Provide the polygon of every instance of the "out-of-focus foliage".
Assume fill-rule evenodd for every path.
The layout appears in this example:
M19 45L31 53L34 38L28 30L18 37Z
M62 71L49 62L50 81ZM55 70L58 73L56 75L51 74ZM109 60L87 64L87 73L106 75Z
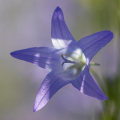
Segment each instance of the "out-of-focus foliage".
M101 79L105 80L102 82L102 81L93 69L91 67L91 71L96 79L97 79L98 82L101 86L104 91L107 95L109 99L106 101L104 101L102 102L103 110L104 111L96 113L98 114L96 119L99 120L119 120L120 118L120 75L115 75L115 77L108 77L107 75L103 75L105 76Z
M118 30L120 29L119 25L120 27L120 0L79 0L79 1L84 3L92 13L92 20L94 24L94 25L98 25L96 27L100 26L100 27L104 28L108 28L107 29L112 27Z
M107 95L108 93L109 100L105 101L103 104L103 108L104 108L101 114L101 119L99 120L120 120L120 75L116 76L115 78L105 77L104 78L104 84L106 88L106 90L105 88Z

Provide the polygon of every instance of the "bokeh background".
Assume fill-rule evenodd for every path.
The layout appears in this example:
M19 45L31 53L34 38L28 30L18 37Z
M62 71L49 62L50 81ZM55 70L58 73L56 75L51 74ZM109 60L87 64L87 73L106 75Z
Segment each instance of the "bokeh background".
M119 74L120 70L120 57L119 53L120 49L120 0L7 0L0 0L0 120L120 120L120 76ZM67 25L75 39L78 40L90 34L104 30L111 30L114 34L113 40L102 49L98 53L93 59L92 61L100 64L100 66L91 67L94 71L90 70L97 82L98 82L102 89L109 98L109 101L101 101L91 97L85 95L81 93L70 84L64 87L57 92L52 98L46 106L39 111L34 113L32 109L33 109L34 100L41 83L46 75L47 75L48 71L26 62L18 60L10 56L10 52L21 49L33 47L39 47L41 46L52 47L51 38L51 20L53 12L57 6L61 7L63 11Z

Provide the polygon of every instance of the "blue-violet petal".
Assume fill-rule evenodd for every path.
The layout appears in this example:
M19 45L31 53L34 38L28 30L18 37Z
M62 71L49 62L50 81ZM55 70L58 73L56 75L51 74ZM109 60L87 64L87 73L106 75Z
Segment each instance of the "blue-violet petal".
M51 37L53 45L56 49L60 49L66 47L68 47L68 45L73 44L77 43L76 42L76 41L71 34L65 22L63 13L60 7L57 7L54 12L52 17L51 26Z
M49 73L44 80L41 85L35 100L34 105L33 112L34 110L34 112L39 110L45 106L53 95L61 88L67 84L71 82L68 81L63 79L62 75L58 74L57 75L55 71L53 71Z
M95 33L91 35L85 37L81 39L77 42L77 44L82 50L86 57L87 58L88 58L90 62L91 60L98 51L112 40L113 36L113 33L111 31L107 30L105 31L103 31Z
M74 79L74 81L72 81L72 85L80 91L80 92L92 97L94 97L101 100L107 100L108 98L102 91L95 81L94 80L90 74L88 66L85 67L85 68L79 76Z
M32 47L34 48L30 48L16 51L12 52L11 55L16 58L22 60L33 63L34 64L40 67L50 70L57 69L55 68L61 67L60 60L61 60L61 56L56 52L60 51L54 48L42 47Z

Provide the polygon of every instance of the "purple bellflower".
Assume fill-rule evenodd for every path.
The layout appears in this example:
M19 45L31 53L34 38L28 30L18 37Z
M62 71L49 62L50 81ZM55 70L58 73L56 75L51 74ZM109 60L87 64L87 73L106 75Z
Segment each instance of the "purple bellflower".
M108 98L102 91L95 81L94 80L89 71L90 65L97 65L96 63L92 63L91 60L98 51L108 43L110 42L113 37L113 33L109 30L98 32L83 38L77 42L73 37L68 29L68 28L65 22L63 13L60 7L57 7L54 12L52 17L51 26L51 39L54 47L53 48L45 47L35 47L16 51L12 52L11 55L16 58L22 60L33 63L34 64L45 69L47 69L50 71L43 81L41 85L35 100L34 105L33 112L37 111L44 107L55 93L61 88L66 85L70 83L82 93L101 100L107 100Z

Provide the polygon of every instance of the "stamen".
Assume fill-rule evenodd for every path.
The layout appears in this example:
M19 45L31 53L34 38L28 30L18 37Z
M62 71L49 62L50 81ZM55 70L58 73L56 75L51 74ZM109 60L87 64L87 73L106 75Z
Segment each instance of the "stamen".
M74 76L76 77L78 73L79 69L80 68L76 68L76 72Z
M75 67L74 66L74 65L70 66L64 71L64 73L71 68Z
M92 62L91 61L90 65L95 65L100 66L100 64Z

